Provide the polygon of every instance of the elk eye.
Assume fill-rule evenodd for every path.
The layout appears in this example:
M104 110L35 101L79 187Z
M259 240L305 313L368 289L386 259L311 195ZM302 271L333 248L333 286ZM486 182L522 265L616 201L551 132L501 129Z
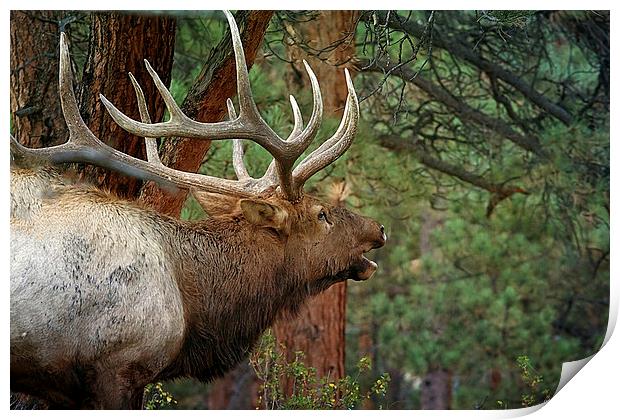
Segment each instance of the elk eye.
M319 220L327 222L327 216L324 210L321 210L318 215L318 218Z

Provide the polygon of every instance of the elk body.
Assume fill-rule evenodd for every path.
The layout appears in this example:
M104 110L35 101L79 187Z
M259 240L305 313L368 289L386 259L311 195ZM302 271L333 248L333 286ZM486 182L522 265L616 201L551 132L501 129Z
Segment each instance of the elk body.
M149 66L152 75L170 110L170 122L150 124L139 85L135 85L143 122L130 120L102 98L114 119L126 130L147 138L147 162L120 153L99 141L82 122L71 85L68 48L61 35L60 86L62 109L70 131L70 140L63 145L44 149L26 149L11 138L12 153L56 163L83 161L190 189L211 217L199 222L179 221L88 186L72 183L46 167L12 170L11 204L11 390L45 399L53 407L94 408L140 408L144 386L152 381L188 376L207 381L230 370L248 353L262 332L283 312L295 313L305 299L340 281L369 279L377 266L362 254L385 243L384 228L374 221L303 194L303 182L347 151L355 133L359 111L354 89L347 73L349 97L341 125L335 134L294 168L294 163L309 144L320 125L322 108L318 84L308 66L315 102L313 114L305 129L293 98L295 128L287 140L280 139L261 119L251 97L242 48L234 19L227 13L236 54L240 113L238 118L229 101L230 122L208 124L187 120ZM235 140L233 159L238 180L227 180L176 171L160 164L154 137L179 136L209 139L249 139L263 145L275 158L262 179L252 179L244 168L241 141Z

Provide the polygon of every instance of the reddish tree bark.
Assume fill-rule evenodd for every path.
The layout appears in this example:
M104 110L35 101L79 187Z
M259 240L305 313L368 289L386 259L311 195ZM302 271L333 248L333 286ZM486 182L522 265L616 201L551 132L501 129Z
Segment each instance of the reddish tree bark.
M67 128L61 113L58 92L58 64L59 24L68 13L60 11L10 11L10 107L12 114L12 127L15 138L21 143L30 147L46 147L64 142L67 137Z
M421 409L426 410L447 410L451 408L452 390L452 375L449 371L442 369L431 369L424 377L421 388Z
M127 72L131 71L142 82L152 119L160 119L163 115L165 108L144 66L143 59L148 59L166 83L170 82L176 26L176 19L157 16L139 15L128 15L117 13L92 13L91 17L89 50L79 90L80 109L83 119L97 137L114 148L137 157L144 157L144 140L129 134L120 128L109 116L100 101L98 93L102 93L128 115L139 119L137 104ZM14 131L17 139L23 144L33 147L48 146L65 142L67 135L66 126L60 108L58 93L58 39L62 19L70 13L58 11L38 11L20 12L11 12L11 107L14 117ZM130 198L137 196L142 182L102 168L78 164L78 176L91 178L97 185L114 192L121 197Z
M299 23L294 26L287 26L287 35L289 39L288 55L296 70L287 81L292 84L309 89L309 84L301 60L306 59L316 74L323 94L324 112L325 117L339 118L342 114L347 95L347 88L344 77L343 70L346 66L352 74L354 70L351 60L355 55L354 32L359 16L359 11L337 11L320 11L317 18L306 23Z
M421 405L420 409L431 410L446 410L451 408L452 396L452 373L437 363L433 363L428 369L422 381L420 401ZM443 223L442 216L430 210L426 210L423 215L419 242L420 256L429 256L433 251L434 247L432 241L433 232L437 227ZM441 331L441 320L435 319L432 331ZM426 284L430 284L431 279L427 273L422 275L423 280ZM441 334L441 332L436 332L436 334Z
M152 120L160 121L166 109L163 102L146 70L143 60L147 59L160 76L166 85L170 84L176 28L176 19L158 16L121 14L115 13L93 13L91 19L90 41L88 58L83 72L79 98L81 115L86 123L96 136L115 149L140 158L145 159L144 139L127 133L114 122L99 99L99 93L103 94L122 111L132 118L140 120L135 94L127 73L132 72L143 88ZM82 175L93 179L96 184L112 191L123 198L133 198L137 196L142 185L142 181L99 167L80 165Z
M259 388L259 383L253 370L247 359L224 377L214 382L210 388L209 394L207 398L207 404L209 409L218 410L230 409L234 410L239 409L255 409L258 400Z

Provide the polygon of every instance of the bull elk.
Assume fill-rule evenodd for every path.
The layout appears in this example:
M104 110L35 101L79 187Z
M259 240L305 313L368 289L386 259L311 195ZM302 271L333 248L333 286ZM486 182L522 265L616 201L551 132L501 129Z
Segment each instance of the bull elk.
M279 137L262 119L253 100L242 45L233 16L227 12L236 60L239 116L228 100L230 120L216 123L201 123L186 117L150 65L145 63L171 115L168 122L150 123L142 90L132 75L142 121L130 120L101 95L101 99L115 122L130 133L146 138L147 161L126 155L104 144L90 131L81 118L72 85L69 52L65 36L61 33L59 84L62 111L70 133L67 143L38 150L24 147L11 137L11 152L24 158L53 163L85 162L190 190L211 217L195 222L179 221L92 187L70 182L43 167L12 170L10 351L11 363L11 390L45 399L51 407L80 408L141 408L143 387L150 382L188 376L207 382L229 371L249 352L263 331L282 313L295 313L305 299L345 279L367 280L378 267L363 254L386 243L384 227L367 218L303 194L304 182L342 155L352 143L358 124L359 106L352 82L345 69L348 94L344 115L336 133L295 166L296 161L315 137L322 120L322 101L317 79L306 62L314 102L312 114L305 128L298 106L291 95L294 127L286 140ZM173 136L215 140L233 139L233 160L237 181L184 172L164 166L158 157L156 138ZM253 140L273 155L272 163L261 178L251 178L244 165L244 153L240 139Z

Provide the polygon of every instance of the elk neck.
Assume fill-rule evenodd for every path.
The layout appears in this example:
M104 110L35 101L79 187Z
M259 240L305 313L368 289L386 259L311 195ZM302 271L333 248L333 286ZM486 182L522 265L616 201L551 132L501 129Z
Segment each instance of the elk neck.
M189 375L205 382L222 375L245 357L263 332L272 324L280 313L295 313L308 294L304 279L288 267L283 240L263 229L248 226L247 222L231 219L208 219L200 222L179 222L176 233L171 236L170 252L175 254L177 265L177 281L183 300L186 329L182 348L174 363L162 373L162 379Z

